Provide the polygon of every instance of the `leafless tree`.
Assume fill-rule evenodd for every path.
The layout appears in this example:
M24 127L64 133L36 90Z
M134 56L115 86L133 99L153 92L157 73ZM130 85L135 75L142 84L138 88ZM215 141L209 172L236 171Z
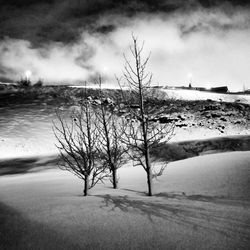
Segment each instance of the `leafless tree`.
M174 128L174 124L160 124L158 120L160 115L165 111L166 113L165 107L155 106L150 96L151 90L150 88L152 80L152 73L148 73L146 69L150 56L150 55L143 60L143 45L139 47L137 39L132 35L133 42L133 46L130 47L132 58L131 62L125 55L125 62L123 78L125 85L121 79L117 79L120 86L127 86L130 94L136 101L132 106L127 99L127 107L129 107L129 117L125 120L123 120L123 127L124 131L123 142L130 147L129 154L130 158L135 162L135 165L139 165L143 167L147 174L148 194L150 197L153 193L152 188L152 178L158 175L158 174L154 172L152 165L154 160L150 155L151 150L156 148L162 140L167 141L171 138ZM163 165L159 173L161 174L165 165Z
M121 139L123 134L123 130L121 128L121 119L117 115L115 111L115 106L111 103L104 102L108 98L103 94L102 87L102 81L100 76L96 81L99 86L99 99L102 100L101 105L98 106L95 111L97 119L96 125L98 129L99 133L98 141L99 143L99 147L101 157L101 161L104 168L108 168L112 174L111 181L115 190L118 184L117 174L117 170L125 163L125 153L126 149L123 144Z
M78 110L73 111L68 122L66 117L61 112L57 112L58 121L54 123L53 129L58 143L57 147L58 147L62 159L59 164L59 167L72 173L84 181L84 196L88 195L88 190L100 181L109 176L105 168L100 163L99 157L98 142L99 133L95 125L97 122L91 103L86 101L80 105Z

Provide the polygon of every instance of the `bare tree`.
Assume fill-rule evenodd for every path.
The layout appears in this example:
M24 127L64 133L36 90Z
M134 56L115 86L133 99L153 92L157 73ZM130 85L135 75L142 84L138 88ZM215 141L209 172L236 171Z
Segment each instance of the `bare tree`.
M122 83L120 78L118 82L120 86L127 85L130 95L137 101L132 106L127 99L127 107L129 107L129 118L123 121L123 127L124 131L123 142L130 147L129 154L130 158L134 161L136 165L141 165L147 173L148 194L150 197L153 194L152 187L152 180L154 176L158 176L153 171L152 163L154 160L150 155L151 150L156 148L161 140L168 141L173 134L174 124L160 124L158 120L163 111L164 107L155 106L150 97L151 90L150 88L152 80L152 73L148 73L146 69L150 56L143 59L142 53L143 51L143 45L139 46L136 38L132 35L133 42L133 46L129 48L132 55L132 63L125 55L125 64L123 78L126 84ZM163 165L159 173L160 174L165 166Z
M88 190L100 181L109 176L106 171L106 170L100 163L99 157L98 142L99 133L95 125L97 121L91 104L86 100L80 107L71 114L69 121L67 119L61 112L57 112L58 123L54 122L53 130L58 142L57 148L59 149L62 159L59 164L59 167L72 173L84 181L84 196L88 195Z
M117 115L113 103L104 103L107 99L103 93L102 88L102 81L100 76L96 81L99 86L99 97L102 101L101 105L95 110L97 119L97 123L96 125L98 129L99 133L99 137L98 139L101 158L102 163L104 168L108 168L112 174L111 181L115 190L118 184L117 174L117 170L125 163L125 158L124 158L126 150L123 143L121 139L123 134L123 130L121 128L121 124L120 119Z

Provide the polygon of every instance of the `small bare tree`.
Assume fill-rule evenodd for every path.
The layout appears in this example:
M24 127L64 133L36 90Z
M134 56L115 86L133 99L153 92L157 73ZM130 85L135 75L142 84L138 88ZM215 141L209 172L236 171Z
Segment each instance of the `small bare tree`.
M100 76L96 81L99 86L99 97L102 101L98 108L95 110L98 123L96 125L98 129L99 133L99 137L98 139L101 158L102 163L104 168L108 168L112 174L111 181L115 190L118 184L117 171L125 162L125 158L124 158L126 150L122 141L123 130L121 128L121 124L120 119L116 114L114 105L104 102L106 98L102 90L102 80Z
M156 148L162 140L167 141L171 138L174 128L174 124L160 124L158 120L160 115L164 112L166 112L164 107L155 106L150 96L152 89L150 89L152 78L152 74L147 72L146 69L150 56L143 59L142 55L143 49L143 45L139 46L136 38L132 35L133 45L130 49L132 56L132 61L131 63L125 55L125 64L123 78L126 84L122 84L120 79L117 79L120 86L127 86L131 97L137 101L132 106L128 99L127 101L127 107L129 107L129 117L123 121L123 127L124 131L123 142L130 147L129 154L130 158L134 161L136 165L141 165L147 173L148 194L150 197L153 194L152 187L152 179L158 174L153 172L152 163L154 159L150 155L151 150ZM162 173L165 166L163 164L159 173Z
M109 176L106 171L106 170L100 163L99 157L98 142L99 133L95 125L97 122L92 106L88 100L78 107L79 109L72 112L69 122L60 112L57 112L58 123L54 122L53 130L58 142L57 148L59 149L62 160L59 163L59 167L72 173L84 181L84 196L87 196L88 190L94 186L100 181Z

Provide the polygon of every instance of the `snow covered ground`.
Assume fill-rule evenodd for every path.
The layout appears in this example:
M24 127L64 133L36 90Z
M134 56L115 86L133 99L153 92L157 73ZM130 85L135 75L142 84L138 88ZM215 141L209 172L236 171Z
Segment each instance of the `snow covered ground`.
M250 241L250 151L240 151L249 149L249 136L238 136L239 134L248 135L248 131L228 130L226 135L238 135L233 137L215 139L211 137L218 136L218 131L204 128L177 128L176 135L171 141L179 147L182 140L194 140L188 144L184 143L187 150L189 144L205 146L206 152L200 151L199 156L169 163L163 174L154 181L154 197L147 197L145 193L147 189L145 172L139 167L132 167L128 164L119 170L119 190L113 190L109 181L104 184L100 184L90 191L90 196L82 197L83 183L70 173L56 169L52 158L26 159L15 162L15 157L22 157L56 153L55 140L51 127L51 123L54 118L54 110L47 106L27 107L0 108L0 158L13 158L9 163L10 168L24 163L28 166L22 174L0 176L0 249L184 249L249 249ZM249 96L240 96L226 95L202 92L197 93L176 90L171 92L174 98L219 100L223 98L223 101L249 103ZM224 150L225 145L230 148L226 150L239 150L235 152L217 153ZM32 164L40 167L32 169ZM208 141L195 141L204 138ZM52 169L43 168L43 163L48 167ZM205 155L200 155L208 152L213 154ZM218 151L218 145L223 149Z
M205 100L209 99L214 101L233 102L238 102L248 104L250 104L250 95L236 94L224 94L206 91L193 90L183 89L170 89L158 88L158 90L165 92L168 96L169 97L174 99L191 100ZM72 86L70 87L77 88L85 88L85 87L94 89L98 89L100 87L97 85L90 85L86 86ZM119 89L121 88L117 85L103 85L102 88L105 89ZM122 87L122 89L127 89L126 87Z
M4 222L0 228L0 244L14 247L18 244L19 249L78 249L248 249L250 242L250 168L250 152L236 152L211 155L207 155L170 163L163 174L154 183L155 197L149 197L145 196L146 186L146 179L145 172L139 167L125 167L119 170L120 181L118 190L113 190L108 180L105 185L101 184L92 189L89 197L82 197L83 183L70 173L57 170L48 170L37 173L29 173L22 175L0 177L0 219ZM5 241L2 241L1 236L6 236ZM15 238L10 236L14 234Z
M167 93L168 96L174 99L193 100L205 100L209 99L214 101L229 102L238 102L248 104L250 104L250 95L234 94L223 94L217 93L194 90L174 89L160 89Z

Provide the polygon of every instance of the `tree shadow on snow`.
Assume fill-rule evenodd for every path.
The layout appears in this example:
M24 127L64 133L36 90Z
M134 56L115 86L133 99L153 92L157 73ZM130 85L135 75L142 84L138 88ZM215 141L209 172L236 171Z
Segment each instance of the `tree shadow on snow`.
M178 219L179 221L179 216L184 215L190 215L190 213L184 206L180 205L171 205L154 201L150 201L148 196L145 201L140 199L141 200L131 198L127 195L121 196L112 196L108 194L106 195L99 195L97 196L103 199L102 203L101 208L105 208L105 207L110 209L110 211L115 211L117 208L123 212L136 212L147 216L149 220L153 222L154 217L159 218L170 220L174 220Z
M228 237L236 236L250 243L250 224L242 224L242 221L232 218L222 210L223 211L216 211L209 209L205 206L195 206L192 204L184 204L182 201L176 202L169 201L168 203L157 200L153 197L149 197L141 199L132 198L126 195L122 196L113 196L106 194L108 195L100 195L96 196L103 199L101 207L103 209L108 208L110 212L115 212L116 210L120 210L125 213L137 213L147 217L152 223L157 223L156 218L161 219L178 224L178 225L191 227L194 230L204 229L211 232L216 232ZM191 197L191 199L195 199L197 197ZM238 231L234 230L238 227Z

